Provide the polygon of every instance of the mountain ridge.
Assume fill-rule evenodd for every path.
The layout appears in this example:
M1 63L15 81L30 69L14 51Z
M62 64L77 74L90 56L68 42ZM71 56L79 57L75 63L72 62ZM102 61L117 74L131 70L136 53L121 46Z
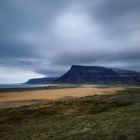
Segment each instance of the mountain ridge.
M28 84L48 84L56 80L58 78L56 77L45 77L43 78L36 78L30 79L25 83Z
M139 84L140 86L140 72L138 72L130 70L123 69L117 68L112 68L101 66L90 66L76 65L72 65L70 69L65 73L61 76L57 78L46 78L48 77L36 79L31 79L26 82L28 84L46 84L50 83L63 84Z
M137 72L129 70L122 69L116 68L110 68L102 66L88 66L76 65L72 65L70 69L70 70L63 75L57 79L56 78L56 82L61 83L81 84L108 84L112 83L119 84L139 84L140 82L140 72Z

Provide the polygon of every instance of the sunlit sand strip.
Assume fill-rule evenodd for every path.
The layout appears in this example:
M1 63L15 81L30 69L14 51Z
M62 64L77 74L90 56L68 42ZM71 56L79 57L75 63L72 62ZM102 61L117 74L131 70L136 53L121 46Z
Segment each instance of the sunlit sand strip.
M26 103L24 104L28 104L28 102L38 101L45 100L56 100L76 98L87 96L94 95L112 94L116 93L116 91L122 90L125 88L119 87L104 88L86 87L80 87L78 88L74 88L56 89L50 89L38 90L19 92L21 91L12 92L8 92L1 94L0 95L0 106L5 103L7 104L8 102L12 105L11 103L17 102L19 103L21 102L23 106L24 102Z

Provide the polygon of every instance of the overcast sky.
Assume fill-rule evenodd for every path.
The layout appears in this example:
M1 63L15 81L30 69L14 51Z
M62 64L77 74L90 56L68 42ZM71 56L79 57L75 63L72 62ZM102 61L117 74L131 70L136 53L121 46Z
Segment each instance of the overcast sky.
M14 83L23 82L31 78L47 76L58 76L64 73L72 64L87 65L93 65L115 67L135 70L140 71L140 0L0 0L0 83Z

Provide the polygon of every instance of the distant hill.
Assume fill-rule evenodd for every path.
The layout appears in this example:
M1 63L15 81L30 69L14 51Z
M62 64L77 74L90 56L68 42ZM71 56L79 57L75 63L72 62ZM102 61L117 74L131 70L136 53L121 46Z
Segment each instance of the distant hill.
M63 75L54 81L57 83L62 83L79 84L140 84L140 72L138 72L127 70L114 68L110 68L97 66L85 66L73 65L68 72L67 72Z
M46 78L41 78L31 79L26 82L26 84L46 84L53 83L51 82L57 79L58 78L54 77L53 78L51 77L44 77Z

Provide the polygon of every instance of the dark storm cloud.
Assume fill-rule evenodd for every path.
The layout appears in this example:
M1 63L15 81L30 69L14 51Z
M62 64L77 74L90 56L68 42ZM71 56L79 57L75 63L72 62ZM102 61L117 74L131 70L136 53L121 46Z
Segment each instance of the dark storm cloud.
M91 16L91 18L94 17L95 17L99 24L102 24L104 30L107 30L107 33L108 35L117 37L121 35L124 36L128 35L127 34L131 33L131 29L134 30L139 30L139 25L140 21L139 17L140 13L140 1L138 0L133 0L135 1L129 0L119 0L115 1L109 0L99 0L99 2L96 7L93 8L94 2L94 0L92 4L91 3L87 6L87 10ZM129 24L129 29L127 28L128 26ZM94 21L95 18L93 18Z
M34 51L33 47L31 47L32 45L24 43L25 42L14 42L11 41L7 42L1 42L0 53L0 59L4 59L19 58L31 58L37 56L36 52Z
M4 68L4 67L24 69L47 75L60 75L66 71L68 67L73 64L96 65L100 65L117 67L128 68L140 71L139 61L140 59L140 38L139 40L140 32L140 0L119 0L115 1L109 0L70 0L20 0L0 0L0 67Z

